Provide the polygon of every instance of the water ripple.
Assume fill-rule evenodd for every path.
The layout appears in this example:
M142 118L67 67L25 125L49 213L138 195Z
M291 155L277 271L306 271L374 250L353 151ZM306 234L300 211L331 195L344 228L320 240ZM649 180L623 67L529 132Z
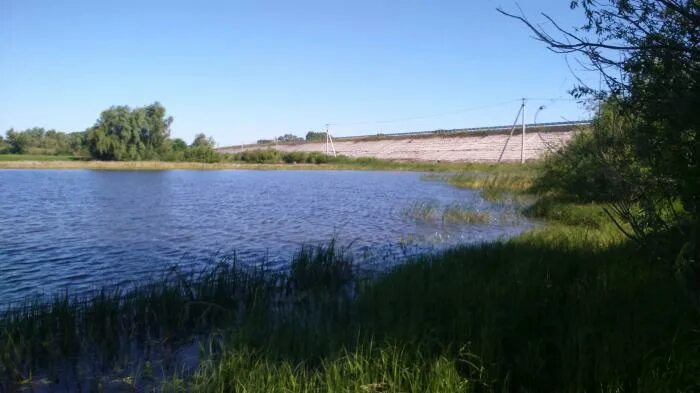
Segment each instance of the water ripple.
M457 244L492 240L513 235L531 224L523 220L514 225L494 223L463 225L414 220L404 214L405 209L423 200L442 206L458 203L473 209L498 214L513 211L507 206L490 204L473 191L455 189L439 182L422 181L417 173L333 171L84 171L0 170L0 306L41 294L48 295L67 290L78 291L116 283L134 283L158 276L169 267L202 268L211 262L212 256L233 254L250 263L263 260L275 267L282 267L301 244L326 240L336 235L341 242L351 243L356 254L367 263L384 263L423 250L437 250Z

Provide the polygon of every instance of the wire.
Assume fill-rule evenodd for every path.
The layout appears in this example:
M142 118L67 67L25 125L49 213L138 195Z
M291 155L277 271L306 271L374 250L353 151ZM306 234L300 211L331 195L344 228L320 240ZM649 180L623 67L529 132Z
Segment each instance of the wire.
M579 102L584 101L586 100L571 98L560 98L562 97L556 98L536 98L526 97L525 99L529 101L540 101L555 102L560 101L575 102Z
M346 123L328 123L329 125L340 126L362 125L373 124L389 123L410 120L415 120L436 117L459 113L461 113L501 106L512 103L522 101L519 99L517 100L513 100L492 104L464 109L446 112L437 113L425 115L402 118L398 118L385 120L367 121L356 122Z

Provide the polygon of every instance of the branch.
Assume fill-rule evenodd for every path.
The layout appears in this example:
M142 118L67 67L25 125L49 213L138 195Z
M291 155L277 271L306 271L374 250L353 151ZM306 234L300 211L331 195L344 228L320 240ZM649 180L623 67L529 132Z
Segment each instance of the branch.
M687 19L696 26L700 26L700 14L693 13L688 9L679 5L672 1L668 0L656 0L659 2Z
M542 14L548 21L552 23L557 30L568 38L571 38L574 42L566 42L556 39L542 29L532 24L525 16L512 14L505 11L500 7L496 10L502 14L511 18L518 20L524 24L536 35L536 39L546 43L550 47L567 53L574 52L580 52L585 54L596 53L600 59L605 59L611 63L615 62L597 54L596 49L604 49L618 51L666 50L670 50L683 53L693 53L698 54L700 51L693 47L686 47L666 44L646 45L620 45L603 42L594 42L583 39L568 31L560 26L550 17L546 14Z

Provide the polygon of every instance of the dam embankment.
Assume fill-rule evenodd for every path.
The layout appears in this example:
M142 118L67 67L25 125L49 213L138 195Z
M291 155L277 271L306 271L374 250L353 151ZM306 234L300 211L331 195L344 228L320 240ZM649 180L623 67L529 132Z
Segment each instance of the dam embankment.
M539 159L549 151L555 150L569 142L574 135L586 126L588 122L572 122L532 127L527 127L523 143L520 126L516 127L514 134L509 138L511 128L495 127L490 129L456 130L441 132L384 135L335 138L333 144L337 154L353 157L371 157L388 160L431 161L497 162L503 150L502 160L507 162L519 161L521 156L521 145L525 145L522 152L525 160ZM225 147L218 149L223 153L238 153L249 150L270 148L285 152L325 152L327 147L325 141L311 142L264 144L256 144Z

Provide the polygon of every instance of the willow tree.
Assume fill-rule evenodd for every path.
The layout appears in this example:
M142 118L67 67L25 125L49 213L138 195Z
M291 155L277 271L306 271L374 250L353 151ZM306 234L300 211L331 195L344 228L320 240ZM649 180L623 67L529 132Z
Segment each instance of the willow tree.
M166 117L166 109L157 102L148 106L132 109L127 106L114 106L102 112L100 117L94 126L88 130L85 139L90 153L92 157L103 160L136 160L158 158L170 136L170 127L173 121L172 117Z

